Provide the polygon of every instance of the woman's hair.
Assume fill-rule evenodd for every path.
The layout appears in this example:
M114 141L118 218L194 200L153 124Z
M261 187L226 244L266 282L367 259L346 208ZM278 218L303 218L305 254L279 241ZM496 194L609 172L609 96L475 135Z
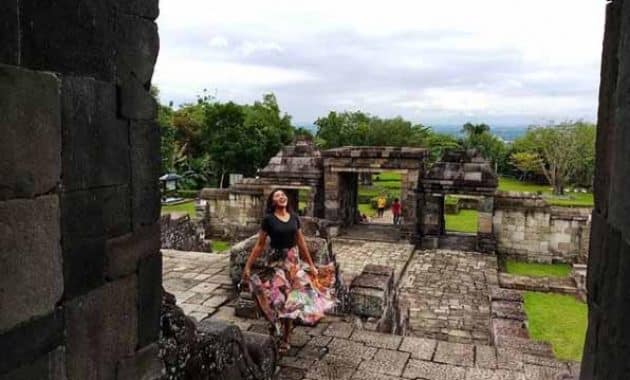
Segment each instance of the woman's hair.
M394 201L397 202L400 200L397 198L395 198Z
M267 199L266 205L266 209L265 209L268 214L274 213L275 209L275 207L273 199L274 195L279 191L282 191L286 196L286 192L282 189L278 188L275 188L269 195ZM287 197L288 200L286 209L288 212L292 212L292 208L288 196Z

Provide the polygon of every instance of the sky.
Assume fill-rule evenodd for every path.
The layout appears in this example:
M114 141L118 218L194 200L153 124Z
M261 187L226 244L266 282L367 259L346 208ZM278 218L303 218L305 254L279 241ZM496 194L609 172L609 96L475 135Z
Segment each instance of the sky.
M153 80L160 90L160 101L177 105L195 100L204 91L222 101L250 103L260 99L264 93L274 92L282 110L292 116L294 124L308 124L331 111L362 111L382 117L400 116L427 125L459 125L469 121L502 126L514 126L582 119L595 121L605 12L605 0L495 0L403 1L393 0L374 2L342 0L296 1L243 1L161 0L158 23L161 45Z

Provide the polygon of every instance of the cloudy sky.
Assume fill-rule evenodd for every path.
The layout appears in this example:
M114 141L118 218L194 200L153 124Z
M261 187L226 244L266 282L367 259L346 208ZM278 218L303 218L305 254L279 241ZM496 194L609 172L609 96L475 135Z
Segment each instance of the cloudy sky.
M267 92L275 92L282 109L291 115L295 123L309 123L331 110L360 110L384 117L401 116L427 125L460 124L469 120L503 126L572 119L595 120L605 0L495 0L403 1L393 0L374 2L340 0L326 1L161 0L160 30L161 48L153 82L160 88L162 102L173 101L175 105L194 100L204 89L222 101L253 102Z

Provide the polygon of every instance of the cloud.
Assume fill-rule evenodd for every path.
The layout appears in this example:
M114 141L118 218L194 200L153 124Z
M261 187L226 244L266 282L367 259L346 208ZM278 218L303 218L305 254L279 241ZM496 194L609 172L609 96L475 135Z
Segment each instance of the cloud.
M323 1L305 4L279 0L272 4L252 1L211 2L162 0L160 20L161 50L154 81L160 88L163 100L190 101L204 88L215 89L220 99L251 102L270 90L277 94L282 109L301 122L309 122L331 110L358 109L383 116L399 115L423 123L461 123L472 116L488 122L527 124L542 118L595 120L604 13L604 3L596 0L573 1L567 0L515 2L491 0L435 2L391 0L385 4L354 1Z

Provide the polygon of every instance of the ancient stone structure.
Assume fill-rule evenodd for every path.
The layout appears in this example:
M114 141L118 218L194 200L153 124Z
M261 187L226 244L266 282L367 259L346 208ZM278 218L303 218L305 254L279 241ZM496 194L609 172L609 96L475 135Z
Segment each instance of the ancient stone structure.
M244 179L227 189L203 189L200 196L206 203L205 217L208 235L233 238L244 238L256 232L264 212L265 197L275 188L285 189L292 205L298 204L298 190L308 191L309 197L306 215L323 220L326 225L347 229L355 225L358 213L357 200L359 176L384 171L393 171L401 174L402 225L391 232L398 237L433 249L464 240L463 245L485 252L494 252L495 244L492 221L493 207L493 195L498 183L496 175L486 160L473 151L449 152L438 162L428 167L428 150L422 148L380 147L341 147L320 152L307 142L299 142L294 145L284 147L259 174L257 179ZM479 230L476 236L455 237L453 241L445 234L444 209L444 196L448 194L465 194L485 197L477 202L479 209Z
M445 236L444 197L449 194L475 195L480 197L478 212L478 230L476 236L469 237L472 241L469 245L475 246L479 251L491 253L495 252L496 244L493 229L492 219L494 208L493 196L498 185L498 178L486 160L474 151L459 151L455 152L446 152L440 161L427 170L420 184L421 192L420 201L422 246L428 248L453 247L449 237ZM453 239L463 239L456 235Z
M533 262L540 262L585 263L588 256L588 249L590 230L590 217L591 209L579 208L550 207L541 196L509 192L498 192L495 196L494 230L497 242L497 252L506 257Z
M592 216L592 228L588 266L588 289L589 323L585 350L582 365L582 379L622 379L630 377L630 343L630 324L627 319L630 314L630 202L630 51L628 44L630 33L630 2L626 0L615 0L607 3L606 22L602 60L596 148L595 205Z
M0 377L4 379L127 379L129 373L139 373L147 379L161 376L160 364L156 364L161 298L161 264L159 223L160 197L157 178L160 170L159 130L155 121L156 104L148 92L159 46L157 27L158 5L156 0L122 1L2 1L0 8L0 211Z
M428 156L428 150L421 148L373 147L344 147L328 150L321 153L324 158L323 167L324 178L325 218L329 220L338 222L343 226L350 226L354 224L358 211L357 207L358 175L364 173L376 173L384 171L395 171L401 173L401 203L406 206L402 208L403 223L400 228L402 237L411 240L418 240L418 227L416 191L425 168L425 161Z

